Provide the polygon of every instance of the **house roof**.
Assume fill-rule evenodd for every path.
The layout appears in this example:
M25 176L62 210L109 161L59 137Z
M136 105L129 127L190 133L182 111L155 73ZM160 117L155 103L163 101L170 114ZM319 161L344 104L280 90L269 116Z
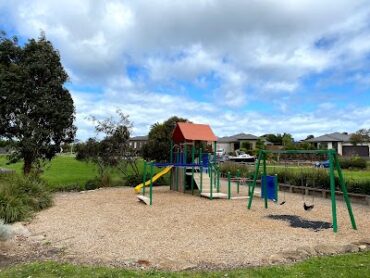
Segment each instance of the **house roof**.
M351 134L341 133L337 132L333 132L335 133L326 134L310 139L304 141L308 142L349 142L350 140Z
M210 141L212 142L217 141L217 137L214 134L210 126L205 124L198 124L182 122L178 122L173 132L172 137L173 141L176 143L187 141Z
M146 141L148 140L148 136L146 135L144 136L135 136L129 139L131 141Z
M235 135L218 138L218 142L226 142L224 143L231 142L236 142L240 140L258 140L259 137L256 136L251 134L239 133L240 134L235 134Z

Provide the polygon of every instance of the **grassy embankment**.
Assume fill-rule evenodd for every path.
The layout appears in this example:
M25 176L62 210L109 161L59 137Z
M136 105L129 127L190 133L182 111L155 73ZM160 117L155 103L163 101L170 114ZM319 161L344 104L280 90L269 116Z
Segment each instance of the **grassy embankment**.
M67 155L58 155L49 163L47 163L41 176L47 183L51 191L83 190L84 186L87 181L95 178L98 174L96 166L94 164L76 160L73 156ZM14 164L7 165L7 158L3 154L0 158L0 168L14 169L18 173L22 173L23 162L19 162ZM111 170L112 184L115 186L124 185L124 176L116 170ZM143 164L143 160L138 160L138 167L142 172ZM157 172L159 169L155 168L153 172Z
M287 265L267 267L260 267L234 270L214 271L196 271L174 272L152 271L139 271L116 268L102 267L79 266L70 264L61 264L53 262L41 262L15 266L9 267L4 269L0 269L0 277L38 277L42 278L63 277L145 277L233 277L327 277L370 277L370 251L365 253L349 254L331 257L315 257L302 262L291 265Z

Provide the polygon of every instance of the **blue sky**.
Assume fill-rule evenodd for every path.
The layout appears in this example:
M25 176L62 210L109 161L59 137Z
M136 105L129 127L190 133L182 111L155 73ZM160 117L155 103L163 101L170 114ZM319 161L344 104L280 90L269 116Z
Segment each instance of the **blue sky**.
M134 125L133 135L145 135L153 123L162 121L173 115L184 117L194 122L210 124L218 136L230 135L241 132L256 134L290 132L297 139L305 138L309 134L317 135L337 131L353 132L361 128L370 128L370 6L367 1L237 1L196 0L182 1L173 0L133 1L110 0L106 1L70 0L62 1L0 1L0 29L11 35L17 35L22 43L39 36L41 29L59 51L70 80L66 85L72 94L76 107L77 138L84 139L95 135L92 123L87 119L90 114L101 119L115 114L117 107L129 115Z

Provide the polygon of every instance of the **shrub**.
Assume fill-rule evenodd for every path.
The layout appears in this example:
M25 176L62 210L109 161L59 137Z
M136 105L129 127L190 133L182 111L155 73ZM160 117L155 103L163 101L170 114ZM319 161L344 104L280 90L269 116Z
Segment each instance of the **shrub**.
M135 187L137 185L141 183L142 183L143 179L142 175L137 175L134 174L126 176L125 181L125 186Z
M99 188L100 184L101 181L97 178L93 179L91 179L86 182L85 185L84 189L87 190L93 190Z
M100 179L100 186L105 187L110 187L112 184L112 177L110 173L105 173Z
M220 170L221 174L226 175L227 175L228 172L230 172L231 176L236 176L238 171L238 169L241 177L246 177L253 173L251 173L246 165L238 164L230 162L225 162L220 165Z
M52 203L51 195L45 183L36 177L25 177L25 178L14 175L10 176L0 176L0 219L4 219L5 223L10 223L23 220L31 216L33 212L49 207Z
M367 167L367 161L363 158L356 156L349 158L341 158L340 160L340 164L342 169L348 169L352 168L357 169L366 169Z
M351 180L346 183L348 188L348 190L349 192L363 194L370 195L370 181L368 180Z

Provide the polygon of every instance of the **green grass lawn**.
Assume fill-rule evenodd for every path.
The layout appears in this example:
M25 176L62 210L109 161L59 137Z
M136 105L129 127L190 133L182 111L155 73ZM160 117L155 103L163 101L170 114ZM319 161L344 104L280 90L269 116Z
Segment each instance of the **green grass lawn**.
M370 170L369 168L366 170L343 170L344 174L344 176L346 179L363 180L370 180Z
M53 159L51 163L47 163L44 169L42 176L48 183L52 191L53 190L59 190L64 188L67 190L69 189L82 187L86 182L87 180L92 179L97 175L97 170L95 166L84 162L78 161L72 156L66 156L58 156ZM0 167L5 168L14 169L17 173L21 173L22 171L23 162L19 162L14 164L6 165L7 160L5 156L0 156Z
M47 163L43 169L44 171L41 177L46 180L51 190L55 191L66 190L81 190L87 181L94 178L98 175L97 168L94 164L76 160L74 156L68 155L58 155L49 163ZM0 168L6 168L16 170L17 173L22 173L23 162L18 162L14 164L7 165L7 159L5 155L0 155ZM115 185L123 185L123 175L117 171L112 170L111 173L114 186ZM140 171L143 169L143 160L139 160L137 164ZM155 173L160 170L155 167L154 171Z
M61 264L53 262L43 262L21 265L0 269L0 277L38 277L42 278L63 277L159 277L239 277L335 277L370 277L370 252L365 253L349 254L332 257L320 257L312 258L306 261L291 265L241 269L226 271L196 271L174 272L152 271L136 271L117 268L101 267L79 266L68 264Z

